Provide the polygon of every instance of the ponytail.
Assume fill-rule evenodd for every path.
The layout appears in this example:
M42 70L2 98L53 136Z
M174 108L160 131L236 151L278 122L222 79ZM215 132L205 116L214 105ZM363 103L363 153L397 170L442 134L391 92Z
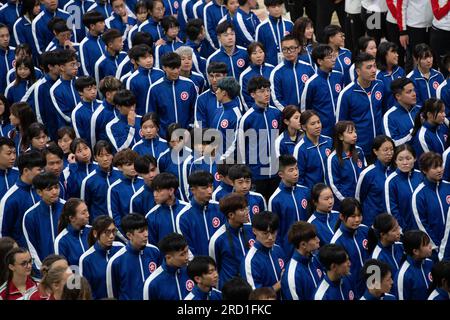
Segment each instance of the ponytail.
M78 206L82 203L84 202L84 201L78 198L70 198L64 205L61 215L58 222L58 233L62 232L70 223L70 217L74 217L76 215Z
M376 216L372 226L369 230L368 237L368 251L371 252L374 250L377 244L381 239L381 233L385 234L394 228L396 221L395 217L387 213L383 213Z

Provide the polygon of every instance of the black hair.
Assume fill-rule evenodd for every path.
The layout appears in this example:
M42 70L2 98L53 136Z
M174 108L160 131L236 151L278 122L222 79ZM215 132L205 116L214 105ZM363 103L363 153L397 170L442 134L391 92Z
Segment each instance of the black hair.
M125 89L119 89L114 96L113 101L113 102L117 107L122 106L130 107L136 104L136 97L132 91Z
M11 148L14 148L15 150L15 144L13 140L9 138L5 137L0 137L0 149L5 145Z
M280 5L284 4L284 1L282 0L264 0L264 4L266 7Z
M329 272L333 263L339 265L346 262L349 258L347 253L345 249L341 246L336 244L326 244L319 249L319 259L323 267Z
M252 227L257 230L260 231L266 231L273 232L278 230L279 226L279 219L278 215L273 213L269 211L263 211L253 216L252 221Z
M381 42L378 47L376 57L377 68L381 71L385 71L387 70L387 66L386 55L387 55L389 51L397 52L398 51L398 47L395 43L391 42Z
M114 41L115 39L123 37L120 31L116 29L109 29L103 33L101 37L106 46Z
M279 167L278 172L282 171L286 169L286 167L291 166L297 165L297 160L293 155L287 154L283 154L278 158L279 162Z
M233 165L229 163L228 164L226 160L225 159L222 163L218 163L217 166L217 173L222 176L224 177L228 177L228 174L229 170Z
M340 136L344 134L348 130L346 129L351 129L356 130L354 122L350 121L338 121L335 125L334 129L333 140L333 146L336 153L340 166L343 166L344 162L342 156L343 150L343 141L341 141ZM356 162L358 159L358 153L355 145L350 145L349 152L351 155L352 161Z
M208 273L210 264L216 268L216 263L214 259L212 257L208 256L195 256L192 261L188 264L187 269L188 276L195 282L195 277L200 277L203 275Z
M177 19L173 16L169 15L170 16L164 16L161 22L161 26L163 29L166 34L170 28L177 27L181 26L180 25Z
M23 79L21 79L16 73L16 78L14 81L14 85L17 86L23 80L27 80L29 81L28 85L31 86L35 81L36 83L36 74L33 60L31 56L24 56L26 57L18 58L16 61L15 68L16 70L23 65L24 66L30 70L30 74L27 78Z
M0 124L9 124L10 122L9 115L10 117L10 104L7 98L2 94L0 94L0 99L4 106L4 111L0 116Z
M443 109L445 110L445 105L442 100L434 98L431 98L426 100L419 113L417 113L414 123L414 125L413 130L411 134L414 138L415 134L419 131L424 122L428 120L427 113L431 113L432 114L434 118L436 118L438 113Z
M340 26L336 25L330 24L323 29L323 43L328 44L330 38L338 34L339 33L343 32L342 28Z
M88 236L88 243L90 247L94 245L96 241L100 238L100 235L106 231L111 224L114 224L114 219L106 215L100 215L95 218L92 224L92 228ZM97 237L94 236L94 230L97 234Z
M321 44L313 48L311 55L312 59L315 64L318 64L318 59L320 59L322 60L329 55L333 53L333 50L330 45Z
M420 230L409 230L404 233L402 241L403 243L404 250L406 254L412 257L413 255L413 250L415 249L419 250L422 246L428 245L431 241L429 237L424 231Z
M74 138L70 145L70 149L73 154L76 154L76 151L79 145L83 144L90 148L87 142L82 138Z
M252 178L252 174L251 170L247 165L243 164L237 164L228 169L228 176L233 183L236 180L242 178L247 179L247 178L251 179Z
M151 163L154 167L157 167L157 161L155 157L151 155L147 154L142 156L138 156L134 161L134 165L135 171L139 174L146 174L150 172L150 167Z
M362 207L360 203L356 198L348 197L344 199L341 202L340 214L343 216L345 222L349 217L350 217L354 215L356 210L357 211L362 215L363 214L362 209ZM335 227L335 231L338 230L341 224L341 219L338 219L338 220Z
M63 65L72 61L77 61L77 56L75 52L69 49L64 49L66 50L58 50L57 52L59 56L59 61L60 65Z
M62 18L58 16L56 16L52 18L47 24L48 29L57 34L63 32L72 31L68 28L67 23L63 18Z
M179 55L177 53L173 52L167 52L169 53L165 53L161 58L161 65L162 67L166 67L174 69L175 68L179 68L181 65L181 59Z
M19 170L20 175L22 175L24 171L24 169L28 169L31 170L36 167L43 168L44 168L46 164L46 160L43 157L41 152L34 150L30 150L30 151L22 153L18 156L17 161L17 166Z
M114 150L112 145L109 141L103 140L98 140L94 146L93 151L93 155L96 156L100 155L103 149L104 150L110 154L114 154Z
M380 260L374 259L368 259L370 260L366 260L361 270L361 277L367 285L373 286L377 284L374 281L380 280L378 281L382 281L389 273L392 277L392 272L390 266L385 262ZM376 270L379 272L380 278L378 279L375 278L371 283L366 282L374 275L374 267L376 267Z
M63 207L63 209L58 221L58 229L57 227L58 233L59 233L65 229L70 223L70 217L75 217L77 213L77 209L84 201L78 198L71 198L66 201L66 202Z
M409 84L414 84L412 80L406 77L400 77L402 78L398 78L392 81L390 87L392 94L396 101L397 99L396 95L399 94L401 94L403 91L405 86Z
M20 16L24 16L27 15L30 17L34 17L33 11L36 4L40 2L37 0L22 0L22 5L20 13Z
M44 172L37 175L33 178L32 183L33 187L37 190L44 190L48 188L50 188L54 186L59 186L59 179L54 173L50 172Z
M198 37L202 30L204 28L202 19L190 19L186 25L186 34L187 38L193 41L195 41Z
M150 47L146 44L140 44L132 47L128 52L128 54L129 58L135 60L136 62L140 59L138 58L143 58L149 55L153 56L153 51L151 47Z
M299 45L299 41L296 37L291 34L289 34L285 36L281 39L281 44L283 44L283 42L290 41L295 41L297 45Z
M373 224L371 228L369 228L367 240L368 240L367 245L369 252L373 252L377 244L381 239L381 233L385 234L394 228L396 220L395 217L387 213L383 213L376 216L374 220Z
M412 52L414 59L418 60L423 59L429 57L433 57L433 53L431 47L428 45L424 43L419 43L421 44L417 44L413 49L413 52Z
M450 285L450 261L439 261L433 265L431 272L432 278L432 283L431 290L437 288L443 288L444 286L444 280L449 287Z
M173 188L174 190L178 190L179 184L177 177L173 174L168 172L163 172L157 175L156 175L152 181L152 189L158 191L158 190L169 189Z
M370 42L373 41L376 43L376 39L370 36L362 36L358 38L357 45L357 52L365 52Z
M253 93L257 90L259 89L270 88L271 85L269 80L265 78L262 76L255 76L250 79L247 85L247 90L249 93Z
M28 128L25 136L24 139L25 140L27 144L31 144L33 138L39 137L40 134L43 133L48 137L48 133L47 129L43 124L38 122L33 122Z
M167 134L166 139L169 143L172 139L172 135L175 131L179 129L183 129L179 123L172 123L168 125L167 130ZM186 130L185 128L184 130Z
M145 44L152 48L154 43L154 40L150 34L146 32L136 32L132 37L132 47L137 46L135 45Z
M51 70L47 67L50 65L51 66L56 66L61 64L61 62L59 56L58 51L48 51L43 53L39 56L40 64L42 68L45 73L47 73Z
M246 197L240 194L232 192L232 193L226 195L222 198L219 201L219 207L220 211L227 217L228 220L230 213L234 213L238 210L247 208L248 204Z
M235 276L229 280L223 285L222 290L222 300L245 301L247 301L252 291L252 288L248 282L239 276Z
M37 121L35 114L27 102L16 102L11 105L10 112L12 114L19 119L20 125L14 130L10 131L9 136L13 140L20 131L23 137L26 137L29 126L33 123ZM28 141L26 139L22 139L22 143L18 146L19 150L23 150L29 147Z
M257 41L254 41L249 44L247 48L247 53L249 57L250 57L252 53L256 51L257 48L260 48L265 54L266 52L266 50L264 46L261 42Z
M160 127L160 120L159 115L155 112L149 112L145 114L144 114L141 119L141 126L147 121L151 120L155 126L159 129Z
M136 230L141 231L139 230L147 229L148 227L147 221L143 215L135 213L131 213L126 215L121 219L121 226L125 234L129 232L132 233Z
M231 29L233 32L235 29L232 23L228 21L224 21L220 23L219 23L216 28L216 34L219 36L224 33L226 33L228 29Z
M205 187L212 184L214 180L213 175L210 173L206 171L201 170L197 170L195 171L189 175L188 180L189 187Z
M217 84L217 88L219 88L227 93L227 94L230 99L234 99L236 97L240 94L240 86L237 80L233 77L225 77L221 79L220 79Z
M105 17L99 12L94 10L87 12L83 15L82 20L83 25L88 29L89 29L90 25L94 25L98 23L99 22L105 21Z
M301 242L305 241L306 242L317 237L317 233L316 228L313 224L303 221L297 221L290 226L288 233L288 240L297 250L299 247Z
M208 65L207 69L207 73L209 74L214 73L218 73L227 74L228 70L228 69L227 65L223 62L212 62Z
M390 142L392 145L393 149L395 149L395 144L393 140L389 137L385 135L379 135L375 137L372 143L372 155L375 160L376 158L376 156L373 150L377 150L378 151L381 146L386 142Z
M78 92L83 92L84 89L97 84L94 78L90 76L79 76L75 81L75 87Z
M63 150L59 147L57 143L53 142L49 142L46 147L42 150L43 157L46 159L46 156L50 154L56 155L56 156L62 160L63 158L64 160L64 154Z
M354 62L355 68L356 69L361 69L362 66L364 62L370 61L374 61L375 59L375 57L368 53L364 52L362 52L357 55Z
M183 235L176 233L173 232L168 234L159 241L158 246L158 247L163 255L170 254L174 252L176 252L183 251L188 245L187 241L186 240L183 236Z
M317 207L317 204L319 200L320 196L320 195L324 190L329 189L331 190L330 186L327 185L323 183L316 183L311 190L310 202L309 200L308 203L308 214L311 215L313 214Z

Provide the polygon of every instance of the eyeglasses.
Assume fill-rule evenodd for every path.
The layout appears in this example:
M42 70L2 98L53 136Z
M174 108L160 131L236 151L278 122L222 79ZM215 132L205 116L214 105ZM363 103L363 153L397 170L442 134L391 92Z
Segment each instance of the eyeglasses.
M32 265L34 261L34 259L31 259L24 261L20 263L17 264L21 266L23 267L26 267L28 265Z
M104 231L104 232L106 236L110 236L112 235L116 236L118 232L118 230L119 229L115 228L111 230L108 229Z
M294 46L290 47L283 47L282 50L283 53L289 53L293 52L299 48L299 46Z
M70 63L69 66L73 68L77 68L81 66L80 62L73 62L75 63Z

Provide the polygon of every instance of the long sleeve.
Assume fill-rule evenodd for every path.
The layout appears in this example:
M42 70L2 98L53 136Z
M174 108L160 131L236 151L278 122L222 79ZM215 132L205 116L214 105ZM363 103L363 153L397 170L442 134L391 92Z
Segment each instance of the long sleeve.
M439 6L439 0L431 0L431 5L433 13L433 14L437 20L439 20L446 16L448 13L449 15L450 7L450 1L446 1L448 2L441 8Z

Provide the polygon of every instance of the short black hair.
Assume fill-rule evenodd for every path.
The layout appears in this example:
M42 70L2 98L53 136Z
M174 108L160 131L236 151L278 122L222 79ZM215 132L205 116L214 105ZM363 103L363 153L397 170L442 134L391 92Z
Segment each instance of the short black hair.
M331 264L337 264L339 265L345 262L349 259L348 255L346 251L342 246L335 244L326 244L319 249L319 260L323 266L327 271L331 270Z
M424 43L418 43L413 49L413 55L414 59L418 60L433 56L433 53L431 48L428 44Z
M77 56L75 52L69 49L64 49L66 50L57 50L57 54L59 55L59 63L62 65L68 63L72 61L77 61Z
M227 65L223 62L212 62L208 65L207 69L207 73L209 74L214 73L218 73L227 74L228 70L228 69Z
M148 112L142 116L141 121L141 128L146 121L151 120L156 127L159 128L160 128L160 120L159 115L155 112Z
M90 25L94 25L97 23L105 20L104 16L99 12L94 10L87 12L83 15L82 20L83 25L87 28L89 29Z
M0 137L0 149L5 145L11 148L15 148L15 144L13 140L9 138L5 137Z
M96 156L100 155L103 149L104 150L110 154L114 155L114 150L112 145L109 141L103 140L98 140L94 146L93 151L93 155Z
M284 1L282 0L264 0L264 4L266 7L280 5L284 4Z
M328 45L324 44L321 44L315 47L314 47L311 54L313 62L316 64L319 64L317 63L318 59L324 60L323 59L333 53L333 49Z
M242 178L246 179L247 178L251 179L252 178L252 174L251 170L247 165L243 164L236 164L231 167L228 171L228 176L233 183L236 180Z
M361 52L356 56L354 64L355 64L355 69L360 69L362 66L364 62L371 61L375 61L375 57L370 54L365 52Z
M135 45L145 44L152 48L154 43L154 40L150 34L146 32L136 32L132 37L132 47L137 46Z
M253 93L257 91L255 90L266 88L270 88L271 85L269 80L262 76L255 76L250 79L247 85L247 90L249 93Z
M216 267L216 263L214 259L212 257L208 256L195 256L192 261L188 264L187 269L188 276L195 282L194 278L198 276L200 277L203 275L208 273L209 268L210 264Z
M168 234L160 240L158 244L158 248L160 249L161 253L165 255L170 253L175 252L183 251L188 245L188 244L186 240L183 236L183 235L176 233L173 232Z
M106 46L107 45L111 43L116 39L118 38L122 38L122 35L120 31L116 29L109 29L103 33L101 37Z
M45 159L47 155L51 154L55 155L62 160L63 158L64 160L64 152L60 146L55 142L51 141L53 142L49 142L44 150L42 150L42 153Z
M443 280L446 280L448 286L449 284L450 286L450 261L440 261L433 265L431 272L433 285L437 288L442 288L443 286Z
M186 25L186 34L187 38L193 41L195 41L198 37L204 27L203 25L203 21L200 19L190 19Z
M222 290L222 299L224 300L243 301L247 301L252 291L252 288L248 282L239 276L235 276L229 280L223 285Z
M78 92L83 92L84 89L91 86L96 85L96 82L94 78L90 76L79 76L75 81L75 87Z
M117 106L125 106L130 107L136 104L136 97L132 91L126 89L122 89L118 91L117 91L115 95L114 94L113 103Z
M167 52L169 53L165 53L161 58L161 66L164 67L173 68L179 68L181 65L181 58L177 53L173 52Z
M286 167L290 166L297 165L297 160L293 155L287 154L281 154L279 158L279 171L283 171Z
M371 277L374 274L373 267L377 267L377 271L378 269L380 273L380 279L378 280L382 281L390 272L392 276L392 272L390 266L385 262L380 260L374 259L368 259L370 260L366 260L361 271L361 278L366 282L364 283L372 285L375 283L367 283L367 282Z
M226 92L228 96L230 99L234 99L236 97L240 94L240 86L237 80L233 77L225 77L218 81L217 86L217 87Z
M220 211L227 217L228 220L230 214L235 212L238 210L247 208L248 204L246 197L240 194L232 192L232 193L226 195L222 198L220 199L219 203L219 207Z
M218 163L217 166L217 173L223 176L224 177L228 177L228 175L229 169L234 165L226 162L228 161L224 160L222 163Z
M290 34L289 34L285 36L281 39L281 44L283 44L283 42L288 41L292 41L292 40L296 42L298 46L299 44L299 39L294 36Z
M46 161L41 152L35 150L31 150L20 154L17 160L17 166L19 170L19 172L22 176L24 169L28 169L30 170L36 167L43 168L45 167L46 163Z
M273 213L269 211L263 211L259 213L254 215L252 221L252 227L257 230L262 231L268 231L273 232L279 229L279 219L278 215Z
M50 71L48 67L49 65L52 66L60 65L60 58L58 52L59 51L46 51L39 56L40 64L44 72L48 73Z
M121 219L121 226L124 232L126 233L130 232L132 233L136 230L140 230L147 229L148 227L147 221L143 215L135 213L131 213L126 215Z
M316 229L315 225L312 224L304 221L297 221L290 226L288 233L288 241L295 247L293 248L298 248L301 242L305 241L306 242L307 242L312 239L314 239L317 235Z
M153 56L153 51L151 47L146 44L140 44L132 47L128 52L128 54L129 58L134 60L137 61L141 58L145 57L145 56L149 55Z
M164 16L161 22L161 26L166 34L168 30L169 30L169 28L177 27L181 26L180 25L178 21L174 16L168 15L169 16Z
M397 94L401 94L404 89L405 86L411 83L414 85L413 81L410 79L406 77L401 77L403 78L398 78L392 81L390 86L393 97L397 100L396 95Z
M179 186L179 183L177 178L174 174L166 172L159 173L161 174L156 175L152 181L152 189L157 191L160 190L169 189L174 188L172 189L177 190Z
M62 32L70 31L70 30L67 26L67 22L62 18L58 16L54 16L47 24L47 26L49 30L58 34Z
M404 233L402 240L404 248L405 253L410 256L413 256L413 250L415 249L419 249L423 246L429 244L431 240L430 239L429 237L424 231L420 230L409 230Z
M220 23L219 23L216 28L216 32L218 36L219 36L224 33L226 33L228 29L230 29L234 31L235 29L232 23L228 21L224 21Z
M343 32L342 28L340 26L331 24L327 26L326 26L323 31L323 39L325 44L328 44L330 38L338 34L339 33Z
M214 179L212 174L206 171L201 170L197 170L190 174L188 178L188 183L190 187L205 187L213 183Z
M134 165L135 171L139 174L146 174L150 172L150 167L151 163L155 168L157 165L157 161L155 157L147 154L148 155L138 156L134 161Z
M32 181L32 185L38 190L42 190L53 187L53 186L58 185L59 185L59 178L52 172L44 172L35 176Z

